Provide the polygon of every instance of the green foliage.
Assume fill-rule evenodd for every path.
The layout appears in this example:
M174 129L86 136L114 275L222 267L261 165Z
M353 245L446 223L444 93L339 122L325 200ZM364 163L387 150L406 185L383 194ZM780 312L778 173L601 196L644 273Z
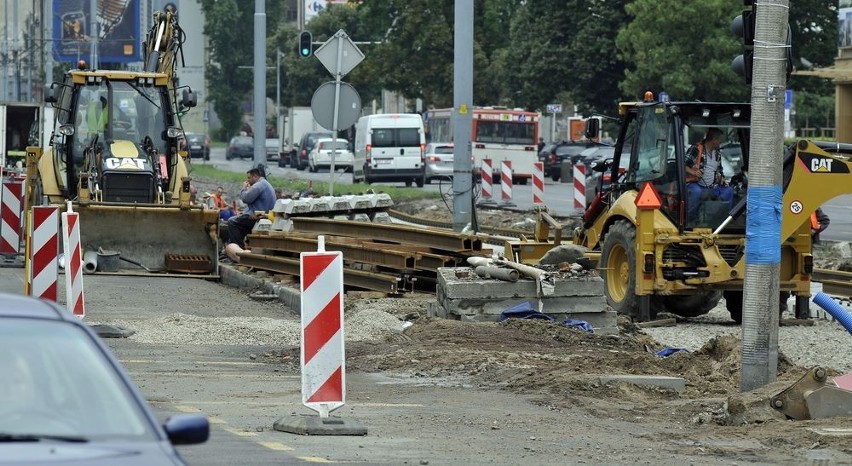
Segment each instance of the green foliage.
M730 62L742 49L741 40L729 33L730 22L742 9L742 4L728 0L705 0L698 2L686 2L678 0L633 0L625 6L630 18L629 23L618 33L617 44L624 60L630 64L620 85L621 90L632 98L640 98L647 89L656 92L665 91L677 100L688 100L725 101L746 99L749 91L743 79L730 70Z
M436 199L440 197L440 193L420 188L408 188L388 186L367 185L362 183L354 184L336 183L334 187L335 195L360 194L372 189L376 192L388 193L395 202L423 199ZM270 176L266 178L274 188L283 188L285 192L296 193L305 191L310 183L315 193L322 195L328 193L328 183L319 181L310 182L309 180ZM204 164L192 165L191 176L239 184L245 181L245 173L227 171L216 168L212 165Z
M474 3L474 105L503 105L541 111L547 103L572 103L584 114L595 112L612 114L618 101L640 98L646 90L665 91L678 100L747 100L751 89L730 68L731 59L742 51L741 40L728 32L731 20L744 9L741 2L726 0L681 1L667 0L479 0ZM364 107L381 98L381 89L398 91L410 98L422 98L426 108L453 105L454 4L453 0L370 0L330 6L307 24L315 43L324 42L342 28L367 56L345 79L358 90ZM241 104L251 99L252 70L236 68L252 64L253 9L232 0L200 0L206 16L205 32L210 39L209 92L224 126L222 137L232 135L240 128ZM297 56L298 26L287 21L286 11L293 2L273 0L267 2L268 64L276 63L276 49L281 50L282 106L308 106L317 87L333 78L316 59ZM820 0L795 0L790 10L794 55L820 66L831 65L836 54L837 4ZM794 76L788 85L805 99L797 111L811 122L826 114L826 100L834 94L830 80ZM267 79L267 96L276 97L275 80Z

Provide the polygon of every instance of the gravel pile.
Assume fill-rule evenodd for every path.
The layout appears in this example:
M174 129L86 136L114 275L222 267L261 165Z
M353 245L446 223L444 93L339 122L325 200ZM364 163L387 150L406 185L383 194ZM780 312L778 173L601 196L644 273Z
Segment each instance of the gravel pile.
M844 373L852 372L852 335L820 310L819 316L813 319L814 326L781 326L778 333L779 349L786 357L796 364L806 367L820 366L834 368ZM687 322L678 322L676 326L644 329L649 335L662 344L669 346L684 347L694 352L716 335L731 334L741 339L741 327L732 323L723 302L707 314L698 318L691 319ZM785 313L782 318L794 318L792 314ZM844 306L848 311L852 311L847 301ZM816 305L812 304L812 312L816 310ZM788 308L792 309L792 299Z

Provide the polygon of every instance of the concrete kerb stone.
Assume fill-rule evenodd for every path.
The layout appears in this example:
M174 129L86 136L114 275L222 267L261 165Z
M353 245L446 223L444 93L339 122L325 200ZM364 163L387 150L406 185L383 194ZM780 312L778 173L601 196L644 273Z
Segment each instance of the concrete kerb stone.
M681 394L685 389L685 379L679 377L644 375L600 375L597 380L603 385L615 382L629 383L635 385L648 386L671 390Z
M294 310L298 313L301 308L301 297L299 289L276 283L239 271L236 267L228 265L220 264L220 271L221 283L227 286L247 291L252 290L259 290L266 294L273 294L278 296L278 301L284 304Z

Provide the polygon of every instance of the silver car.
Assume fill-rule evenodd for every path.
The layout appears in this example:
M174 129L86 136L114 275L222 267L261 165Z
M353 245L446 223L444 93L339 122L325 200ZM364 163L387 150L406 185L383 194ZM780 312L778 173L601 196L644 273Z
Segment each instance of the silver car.
M425 158L425 183L430 184L432 179L438 179L451 180L453 175L454 156L453 158L454 146L452 143L431 143L426 146L424 158Z

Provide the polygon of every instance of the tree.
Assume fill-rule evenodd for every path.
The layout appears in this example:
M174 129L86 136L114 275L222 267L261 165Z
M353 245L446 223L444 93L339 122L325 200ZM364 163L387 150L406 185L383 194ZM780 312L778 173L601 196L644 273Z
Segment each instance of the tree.
M742 5L728 0L706 0L698 2L686 2L678 0L633 0L624 6L631 20L618 34L617 45L623 59L629 65L619 89L632 98L640 98L646 90L665 91L678 100L747 100L750 89L731 69L730 61L742 51L741 39L734 37L729 31L730 22L742 10Z
M200 0L205 17L204 33L209 39L209 59L206 74L210 99L214 101L214 107L222 123L219 137L226 140L238 131L241 125L243 113L240 107L250 93L253 83L252 70L238 67L251 65L253 34L253 10L239 8L236 0Z

